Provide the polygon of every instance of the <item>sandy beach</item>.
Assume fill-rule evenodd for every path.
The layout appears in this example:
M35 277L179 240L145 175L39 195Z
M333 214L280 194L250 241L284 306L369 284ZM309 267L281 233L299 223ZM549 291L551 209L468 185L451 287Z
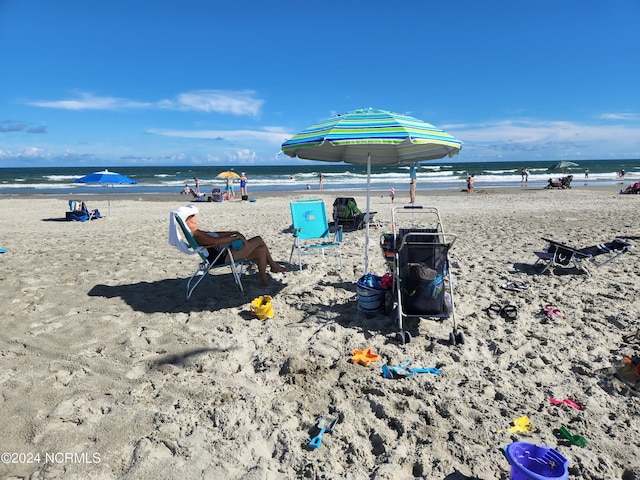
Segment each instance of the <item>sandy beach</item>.
M185 286L198 261L167 244L169 211L189 202L182 196L111 196L110 216L86 223L64 221L68 197L0 197L0 238L2 273L0 351L3 367L0 373L1 478L64 479L381 479L506 480L511 468L500 449L517 440L553 447L570 461L569 479L640 480L640 394L612 375L624 366L623 357L640 356L640 338L624 337L640 327L640 247L591 272L592 277L574 271L540 274L533 265L546 237L581 248L623 236L640 246L640 195L618 195L616 188L574 188L570 190L512 189L463 192L418 192L418 204L438 207L446 230L459 236L451 252L456 317L467 338L465 345L448 345L451 320L415 322L413 342L403 346L396 342L394 326L386 315L366 316L357 307L356 282L363 274L364 230L346 230L342 246L344 267L339 273L335 256L305 256L302 273L289 257L293 240L288 194L256 196L257 202L200 203L200 227L212 230L238 230L247 236L262 235L274 257L290 271L271 275L273 287L262 287L256 271L243 275L246 295L239 294L228 269L218 269L185 300ZM388 196L377 193L370 202L384 228L371 230L370 271L382 276L386 271L378 237L390 228L392 205ZM407 358L417 367L435 367L442 372L391 380L381 375L381 364L396 365ZM333 432L324 434L321 448L307 448L320 415L340 418ZM261 295L272 295L275 317L259 321L249 312L250 301ZM369 348L381 358L367 367L350 362L353 350ZM516 319L488 315L490 304L516 306ZM534 429L529 434L509 432L515 419L528 416ZM589 441L584 449L572 444L557 432L561 426ZM329 218L334 199L349 192L313 191L326 202ZM84 197L89 207L108 213L104 196ZM569 399L585 407L580 410L551 403L548 398ZM510 281L524 282L530 288L518 293L500 287ZM540 315L547 304L554 304L565 316ZM396 199L397 207L409 200L403 191ZM365 195L354 194L360 208L365 208Z

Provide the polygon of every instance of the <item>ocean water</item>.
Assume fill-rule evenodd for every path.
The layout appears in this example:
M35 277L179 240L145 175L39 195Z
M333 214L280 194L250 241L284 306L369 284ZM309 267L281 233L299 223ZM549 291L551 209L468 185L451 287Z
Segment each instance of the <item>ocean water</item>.
M193 176L201 180L201 191L210 192L212 187L224 189L224 181L215 178L221 171L232 170L239 174L244 171L248 179L248 194L278 191L304 192L308 186L315 191L319 185L319 171L324 175L324 189L366 190L367 179L366 166L342 164L309 162L295 165L227 166L181 166L109 167L108 169L137 180L138 185L117 185L113 187L120 194L155 193L178 193L187 184L194 186ZM546 186L549 178L563 177L563 173L548 169L557 162L547 161L509 162L461 162L450 160L441 160L417 165L418 190L457 190L466 188L466 180L469 174L475 174L475 189L503 187L519 188L523 187L521 169L526 167L530 173L526 186L540 188ZM74 179L105 168L97 164L95 168L83 167L0 168L0 195L17 194L80 194L103 193L105 186L77 184ZM574 175L572 186L615 186L631 184L640 179L640 159L634 160L600 160L576 161L580 164L564 173ZM395 166L372 167L371 178L371 189L375 192L387 192L391 186L398 191L409 190L409 165ZM623 179L618 175L622 169L626 171ZM589 177L585 178L585 169L590 170Z

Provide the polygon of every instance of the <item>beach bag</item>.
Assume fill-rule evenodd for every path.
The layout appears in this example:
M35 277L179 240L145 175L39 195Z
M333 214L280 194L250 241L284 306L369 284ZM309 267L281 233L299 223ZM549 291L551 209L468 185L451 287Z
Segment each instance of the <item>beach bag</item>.
M423 313L428 314L440 313L443 305L444 279L444 275L439 273L435 270L418 263L407 263L406 278L403 283L403 299L408 312L415 314Z
M376 314L384 309L385 301L385 293L386 291L383 286L382 277L369 273L367 273L357 281L357 287L358 309L367 314Z

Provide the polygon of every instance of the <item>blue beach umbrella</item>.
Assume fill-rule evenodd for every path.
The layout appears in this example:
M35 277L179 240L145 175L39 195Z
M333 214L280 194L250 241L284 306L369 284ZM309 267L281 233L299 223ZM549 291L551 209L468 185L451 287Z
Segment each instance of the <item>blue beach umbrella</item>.
M383 110L370 108L356 110L330 118L322 122L313 125L283 143L282 152L289 156L302 159L367 165L366 241L365 246L365 273L368 273L370 190L370 175L371 165L385 165L408 164L454 156L460 151L462 142L446 132L430 124L412 117Z
M103 171L95 172L74 180L75 183L94 184L99 184L107 186L107 188L110 184L113 189L115 184L137 184L138 182L124 175L115 172L111 172L106 169ZM110 217L110 200L108 196L108 191L107 189L108 207L109 215Z

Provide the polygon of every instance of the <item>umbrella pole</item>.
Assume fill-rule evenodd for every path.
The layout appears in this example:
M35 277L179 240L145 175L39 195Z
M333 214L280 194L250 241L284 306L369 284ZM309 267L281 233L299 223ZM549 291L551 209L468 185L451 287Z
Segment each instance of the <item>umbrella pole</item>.
M368 272L369 256L369 232L370 224L369 220L370 204L370 185L371 165L371 161L370 152L368 153L367 168L367 191L366 212L365 217L366 227L365 250L365 274L369 273Z
M107 185L107 190L108 208L108 216L110 219L111 214L110 213L110 200L109 185Z

